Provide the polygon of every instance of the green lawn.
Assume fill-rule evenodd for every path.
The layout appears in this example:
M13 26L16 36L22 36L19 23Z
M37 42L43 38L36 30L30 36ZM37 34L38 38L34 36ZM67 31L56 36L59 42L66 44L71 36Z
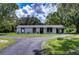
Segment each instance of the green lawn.
M0 42L0 48L1 49L5 48L17 42L13 39L7 38L0 38L0 41L3 40L5 42Z
M44 49L43 53L44 51L44 54L49 54L54 55L52 54L59 55L66 55L64 54L69 55L67 54L71 55L69 54L75 54L73 55L78 54L79 56L79 35L72 35L74 36L69 36L61 38L50 39L44 42L43 41L42 48L43 49ZM62 39L63 39L63 40L62 41Z
M60 35L58 34L23 34L11 33L0 33L0 36L19 36L26 37L24 36L31 37L42 37L51 36Z

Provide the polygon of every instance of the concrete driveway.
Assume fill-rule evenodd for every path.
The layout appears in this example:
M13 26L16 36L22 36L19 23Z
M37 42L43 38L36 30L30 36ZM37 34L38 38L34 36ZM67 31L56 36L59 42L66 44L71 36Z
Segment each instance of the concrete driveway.
M0 55L35 55L35 51L34 53L33 50L41 50L41 43L46 40L53 38L55 38L65 36L69 36L69 34L60 34L59 36L55 36L41 37L10 37L8 36L8 38L12 38L16 40L17 42L17 43L4 49L0 52ZM0 36L0 38L6 38L7 36Z

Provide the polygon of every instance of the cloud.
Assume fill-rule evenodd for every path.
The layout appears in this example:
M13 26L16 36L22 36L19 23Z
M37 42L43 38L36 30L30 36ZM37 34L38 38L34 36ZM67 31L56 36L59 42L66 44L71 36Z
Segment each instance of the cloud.
M44 22L48 14L51 13L55 12L57 9L57 5L56 4L48 3L33 3L35 4L28 5L28 4L22 8L21 8L18 10L16 10L16 14L18 18L25 17L27 17L29 15L30 16L34 16L38 18L40 20L42 21L40 22Z

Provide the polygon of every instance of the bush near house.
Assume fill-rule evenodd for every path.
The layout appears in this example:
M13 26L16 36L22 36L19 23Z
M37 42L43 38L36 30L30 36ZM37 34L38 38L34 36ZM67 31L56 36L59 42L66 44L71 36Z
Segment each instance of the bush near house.
M65 28L64 31L64 33L76 33L76 28Z

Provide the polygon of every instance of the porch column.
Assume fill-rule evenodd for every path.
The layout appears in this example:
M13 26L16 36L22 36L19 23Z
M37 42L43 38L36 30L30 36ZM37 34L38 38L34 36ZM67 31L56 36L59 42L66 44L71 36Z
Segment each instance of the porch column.
M52 32L55 33L57 33L56 28L52 28Z
M47 33L47 29L45 28L43 28L44 35L45 34Z
M39 34L40 32L40 28L36 28L36 33Z

